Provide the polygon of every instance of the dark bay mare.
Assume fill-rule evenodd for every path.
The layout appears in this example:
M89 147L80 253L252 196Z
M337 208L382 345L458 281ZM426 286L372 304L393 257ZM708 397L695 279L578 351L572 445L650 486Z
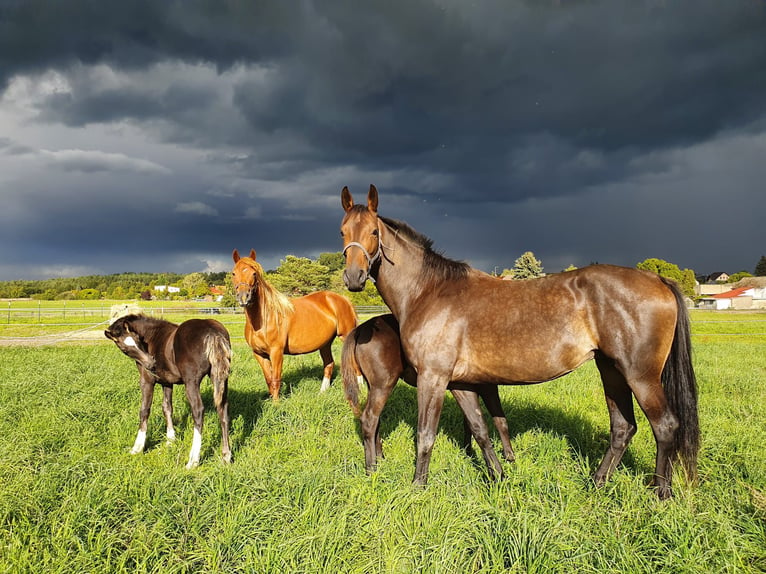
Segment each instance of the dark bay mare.
M466 383L524 384L546 382L566 374L594 358L602 380L610 421L610 444L593 478L598 486L604 483L619 463L637 428L632 399L636 400L651 425L657 449L653 482L660 498L671 497L672 463L678 455L690 480L695 480L699 435L696 382L692 366L689 320L681 292L674 283L650 272L607 265L598 265L527 281L503 281L432 251L431 241L402 222L378 216L378 191L371 185L366 204L357 205L346 187L340 196L345 214L341 226L346 264L343 280L351 291L360 291L370 276L399 323L403 351L418 374L418 426L415 483L425 484L445 391L451 380Z
M337 336L343 337L357 325L356 313L352 304L345 296L329 291L319 291L300 297L289 299L266 280L263 268L256 260L256 252L251 249L249 257L240 257L238 250L234 249L232 255L234 263L232 275L237 301L245 310L245 338L261 368L273 401L278 401L281 382L284 355L296 355L319 351L324 367L323 378L320 391L326 391L330 386L334 368L334 362L331 346Z
M140 376L141 400L139 429L131 454L143 453L146 441L147 421L151 406L155 384L160 383L164 392L162 406L167 426L166 433L168 442L176 439L172 418L172 389L175 384L184 384L194 423L193 440L186 469L190 469L198 465L201 447L204 406L200 394L200 383L207 374L213 385L214 400L221 426L222 454L225 463L232 462L229 444L228 382L230 372L231 350L229 335L222 323L212 319L191 319L178 325L164 320L133 314L117 319L105 332L105 336L113 341L121 351L136 362Z
M404 356L401 345L398 323L391 313L371 318L358 326L344 339L342 351L341 369L345 395L355 415L360 418L365 457L366 469L369 474L374 470L378 459L384 458L380 433L380 415L393 389L400 378L412 386L417 386L417 375ZM462 388L458 383L450 383L449 388L464 414L464 448L470 447L470 436L474 436L481 449L489 469L495 464L488 452L493 448L485 425L475 420L482 417L477 394L481 396L493 420L501 439L505 459L512 462L515 458L510 441L508 425L500 400L497 385L473 385L473 389ZM369 389L364 411L360 413L358 376L364 377ZM502 468L496 468L495 472L502 472Z

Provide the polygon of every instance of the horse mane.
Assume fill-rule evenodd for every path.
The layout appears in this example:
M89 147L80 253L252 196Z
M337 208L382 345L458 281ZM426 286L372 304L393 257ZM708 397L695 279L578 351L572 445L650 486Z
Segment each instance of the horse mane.
M422 274L423 280L431 282L451 281L463 279L469 275L471 268L466 262L450 259L433 249L433 240L415 230L406 223L401 221L379 216L380 220L406 241L414 244L421 248L424 254Z
M266 280L263 268L256 260L247 258L249 263L254 270L259 290L258 294L258 298L262 319L264 324L268 324L269 317L273 314L278 325L290 314L294 311L294 306L288 297L278 290Z

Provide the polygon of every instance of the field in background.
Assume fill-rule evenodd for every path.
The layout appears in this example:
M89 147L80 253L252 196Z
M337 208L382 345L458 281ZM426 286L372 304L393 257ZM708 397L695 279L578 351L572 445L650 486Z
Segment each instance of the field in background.
M452 398L447 400L433 457L429 486L421 490L410 485L414 470L415 391L400 382L383 414L382 433L387 457L373 476L365 475L358 425L344 401L337 377L330 392L318 394L321 366L317 354L286 358L282 401L274 405L237 324L231 327L235 350L230 388L234 464L225 467L220 460L220 434L209 384L204 382L206 410L201 467L189 473L183 468L192 439L189 411L180 388L174 398L178 442L165 446L159 391L155 394L146 455L128 455L136 431L139 396L135 366L110 343L0 347L0 571L219 572L764 572L766 563L766 315L693 312L695 362L700 386L700 412L703 435L699 485L691 488L679 477L674 500L662 504L645 486L654 465L654 442L644 416L639 414L639 431L614 479L603 489L593 490L588 478L600 461L608 439L608 418L597 373L592 363L557 381L529 387L502 387L501 392L518 461L505 465L506 480L489 485L480 456L468 456L458 447L462 429L461 416ZM224 322L241 319L241 315L214 316ZM339 361L340 343L333 348Z

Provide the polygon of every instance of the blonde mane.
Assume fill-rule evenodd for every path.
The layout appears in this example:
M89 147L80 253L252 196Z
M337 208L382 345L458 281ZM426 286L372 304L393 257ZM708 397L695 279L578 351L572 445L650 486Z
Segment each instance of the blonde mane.
M265 325L268 324L269 318L273 315L277 325L281 324L284 319L294 311L294 306L287 296L280 292L268 282L266 280L264 271L259 262L249 258L243 258L251 267L255 272L255 283L258 287L257 297L262 319Z

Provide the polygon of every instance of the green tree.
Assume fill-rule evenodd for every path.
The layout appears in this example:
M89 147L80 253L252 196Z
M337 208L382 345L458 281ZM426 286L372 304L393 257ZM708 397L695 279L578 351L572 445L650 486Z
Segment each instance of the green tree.
M280 266L273 272L267 274L267 279L279 290L291 296L300 296L316 291L328 289L331 281L331 273L326 266L310 259L287 255L285 259L281 261Z
M766 256L761 256L761 257L755 268L754 273L755 276L766 276Z
M656 258L649 258L637 264L636 268L653 272L659 275L676 281L679 285L684 295L691 298L696 296L695 290L696 280L695 275L693 270L687 269L682 270L675 264Z
M516 259L514 267L510 273L515 280L536 278L544 276L543 267L541 261L535 258L533 252L527 251L521 255L518 259Z
M330 272L334 272L345 267L345 259L342 252L336 252L332 253L321 253L318 259L318 263L327 267Z
M748 277L752 277L752 274L744 270L733 274L729 276L728 283L735 283L744 278Z
M209 294L209 288L205 277L202 273L196 272L187 275L181 280L182 294L184 289L185 289L188 295L192 297L202 297Z

